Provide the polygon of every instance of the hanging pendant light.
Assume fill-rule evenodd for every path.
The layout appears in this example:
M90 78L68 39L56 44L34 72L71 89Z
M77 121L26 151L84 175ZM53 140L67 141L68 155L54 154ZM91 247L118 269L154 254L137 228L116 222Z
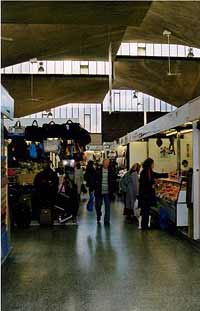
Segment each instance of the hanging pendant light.
M44 72L45 71L43 66L43 62L39 62L38 72Z

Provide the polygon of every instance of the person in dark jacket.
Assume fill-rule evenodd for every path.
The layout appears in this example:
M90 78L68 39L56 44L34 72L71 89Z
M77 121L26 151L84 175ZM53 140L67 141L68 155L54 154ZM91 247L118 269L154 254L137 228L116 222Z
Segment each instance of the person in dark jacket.
M69 205L71 206L72 212L72 219L73 223L77 224L77 218L79 206L79 197L77 189L77 186L74 181L71 175L66 172L65 181L64 179L65 194L69 196Z
M149 158L144 161L143 165L143 169L140 175L139 192L139 208L141 208L142 224L141 222L142 228L143 230L148 229L149 225L150 207L155 206L156 204L155 183L155 179L162 178L168 178L168 174L164 173L157 173L153 171L154 165L154 160L150 158Z
M95 183L95 176L96 172L93 164L93 161L89 160L91 161L88 161L88 162L84 176L84 180L86 181L86 185L89 189L89 193L90 193L94 191Z
M56 197L58 191L58 187L59 181L57 174L52 170L49 164L50 163L46 163L43 171L39 172L36 176L34 182L34 184L36 191L39 203L40 206L41 204L41 208L47 203L53 207Z
M97 223L100 223L102 214L101 209L103 201L104 201L105 209L104 224L109 226L110 222L110 202L116 189L116 175L112 168L110 167L110 163L108 159L104 159L103 164L99 169L98 167L96 171L95 184L95 197L96 207L97 219Z

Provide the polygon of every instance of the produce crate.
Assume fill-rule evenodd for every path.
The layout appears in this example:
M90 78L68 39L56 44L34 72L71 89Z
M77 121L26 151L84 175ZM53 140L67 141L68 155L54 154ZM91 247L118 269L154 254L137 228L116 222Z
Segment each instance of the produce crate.
M36 176L36 174L32 174L32 173L30 174L21 174L17 175L17 183L21 185L32 184L33 184L35 176Z

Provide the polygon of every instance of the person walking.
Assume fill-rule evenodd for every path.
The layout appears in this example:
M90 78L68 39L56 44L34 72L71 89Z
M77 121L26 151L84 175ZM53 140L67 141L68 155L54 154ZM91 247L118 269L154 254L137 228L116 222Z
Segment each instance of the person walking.
M95 183L95 174L96 172L94 166L94 162L92 160L88 161L88 162L84 176L84 180L86 181L86 186L87 186L89 190L89 194L93 192L94 191Z
M150 228L150 222L151 218L150 213L150 207L152 207L156 205L155 183L155 179L162 178L168 178L168 174L166 173L157 173L153 171L154 167L154 160L150 158L148 158L144 161L143 165L143 169L140 175L139 188L139 208L141 208L141 215L142 219L141 224L142 229L144 230L148 229L149 226Z
M97 223L99 224L101 220L102 213L101 211L103 200L104 202L105 207L104 224L107 226L111 225L110 224L110 207L111 199L116 189L116 175L114 171L110 165L109 159L105 159L103 160L103 164L99 169L98 167L96 171L95 182L95 200L97 219Z
M139 193L139 174L141 166L139 163L135 163L130 170L127 179L127 185L126 200L127 218L128 221L132 221L133 220L134 212L134 208L137 197Z

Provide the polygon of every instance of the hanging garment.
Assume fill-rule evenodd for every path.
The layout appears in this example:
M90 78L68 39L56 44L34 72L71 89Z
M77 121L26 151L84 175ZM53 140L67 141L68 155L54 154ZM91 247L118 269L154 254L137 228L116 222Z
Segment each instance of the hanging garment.
M38 154L36 144L33 142L32 142L29 148L29 155L31 159L37 159L38 158Z

